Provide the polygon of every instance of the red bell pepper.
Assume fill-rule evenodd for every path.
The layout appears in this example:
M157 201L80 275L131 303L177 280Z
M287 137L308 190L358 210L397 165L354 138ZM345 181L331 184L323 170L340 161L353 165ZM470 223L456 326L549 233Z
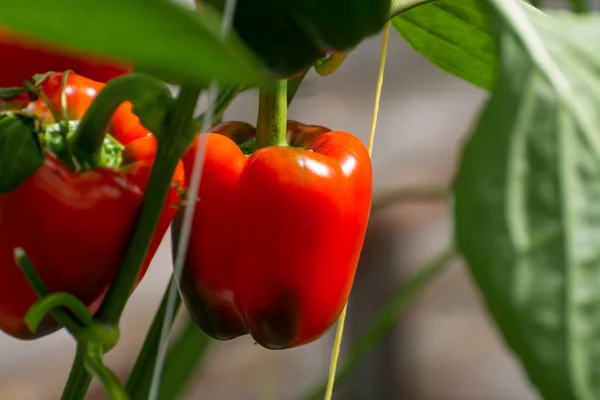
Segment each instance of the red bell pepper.
M4 278L0 282L0 330L18 338L27 339L40 337L55 331L59 328L51 319L45 320L34 336L23 323L24 314L38 298L13 260L13 249L20 246L28 253L44 282L51 291L64 291L75 295L95 313L100 304L104 293L116 272L133 226L148 179L156 151L155 137L144 128L134 126L140 122L127 106L118 109L120 119L135 127L135 132L144 132L144 136L134 137L127 131L129 142L123 152L123 166L121 170L99 167L79 173L72 171L50 151L46 150L44 165L13 191L0 195L0 270ZM83 116L97 92L104 85L70 73L67 88L67 115L77 120ZM180 199L177 189L171 188L138 279L142 278L175 214ZM62 73L51 74L40 88L54 108L58 105L62 88ZM37 100L26 107L30 112L43 118L47 123L55 122ZM174 187L184 183L183 164L180 162L173 178ZM113 119L111 130L116 126ZM127 120L128 115L133 122Z
M37 40L31 39L0 26L0 52L3 60L10 60L0 66L0 87L21 86L25 80L30 78L36 74L46 73L48 71L57 71L72 70L76 73L104 83L113 78L133 71L130 66L101 58L66 49Z
M122 173L108 169L95 169L81 173L73 173L51 153L47 153L44 165L14 191L0 196L0 268L3 277L0 281L0 329L11 336L24 339L43 336L58 329L57 325L47 320L33 336L22 320L24 315L38 298L13 259L13 248L23 247L36 267L39 274L50 291L63 291L75 295L85 304L92 304L107 287L115 273L126 245L143 192L135 183L123 178Z
M187 258L179 285L184 301L191 316L206 333L217 339L231 339L249 332L260 345L272 349L283 349L309 343L324 334L336 320L348 299L364 238L372 198L372 169L369 155L363 143L350 134L320 127L296 125L292 122L288 127L288 142L301 144L304 148L274 146L260 149L246 157L234 142L223 134L205 134L206 154ZM187 182L190 177L198 140L196 140L183 158Z

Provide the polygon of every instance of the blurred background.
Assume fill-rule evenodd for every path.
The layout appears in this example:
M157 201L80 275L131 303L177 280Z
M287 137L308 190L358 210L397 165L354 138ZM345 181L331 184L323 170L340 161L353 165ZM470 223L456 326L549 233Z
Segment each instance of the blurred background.
M488 317L464 265L458 259L409 306L408 311L350 379L336 387L334 398L347 400L388 399L419 400L527 400L537 398L514 358L505 346ZM396 188L410 186L445 186L451 182L463 141L486 98L486 93L439 70L410 48L396 33L392 31L373 156L375 197ZM450 243L452 230L451 203L430 201L388 207L372 215L350 303L343 345L347 350L367 327L376 312L421 265ZM234 399L295 400L326 378L335 327L317 342L293 350L269 351L256 346L250 338L244 337L228 342L213 342L183 399L227 400ZM370 127L382 37L374 37L361 45L334 75L323 79L311 71L288 112L291 119L350 132L367 141ZM33 342L24 342L0 335L0 400L54 400L60 398L74 352L73 341L64 331ZM171 272L170 239L167 235L147 275L130 300L122 321L120 344L106 356L108 363L119 375L126 376L136 357ZM238 98L225 115L225 119L256 122L257 93L248 93ZM98 400L107 398L95 383L88 399ZM554 8L562 3L557 0L544 3Z

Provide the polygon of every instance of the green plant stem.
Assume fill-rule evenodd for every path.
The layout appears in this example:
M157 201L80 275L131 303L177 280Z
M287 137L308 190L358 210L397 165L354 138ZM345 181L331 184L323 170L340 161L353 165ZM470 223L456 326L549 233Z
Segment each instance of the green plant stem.
M177 164L183 153L194 137L193 114L201 89L196 86L182 86L181 91L175 103L169 108L168 135L157 136L159 144L157 154L143 199L137 223L121 265L115 277L97 314L97 318L113 326L117 326L121 315L134 285L147 252L171 183L171 179ZM85 368L83 356L75 358L67 388L68 397L63 396L63 400L83 400L91 382L91 377Z
M221 121L224 113L237 96L249 89L248 87L238 86L231 86L220 89L220 90L214 105L214 117L212 123L213 126ZM307 70L297 77L288 80L287 87L287 104L290 105L309 70ZM196 122L198 126L202 126L205 115L204 113L196 118Z
M390 10L390 19L394 18L400 14L413 8L423 5L436 1L437 0L392 0Z
M591 8L588 3L587 0L570 0L573 11L577 13L586 13L591 11Z
M87 392L92 380L92 377L89 373L84 364L84 354L81 348L78 346L71 370L60 400L70 400L85 399Z
M109 124L116 110L123 102L130 101L133 105L133 111L140 119L141 123L158 137L164 136L166 114L173 100L170 92L166 85L157 79L148 75L140 74L128 74L109 81L98 94L85 114L72 138L71 147L76 156L81 164L91 166L98 165L100 158L102 146Z
M172 108L168 128L170 134L158 139L159 143L158 149L145 194L142 203L138 221L123 261L99 311L97 317L101 320L111 325L117 324L138 276L165 202L175 168L184 152L195 136L195 129L192 119L193 113L202 88L195 86L189 87L183 86L181 92Z
M15 261L36 293L41 299L51 294L47 287L46 287L34 266L24 250L20 248L16 248L14 251ZM50 313L55 320L64 327L76 338L80 336L84 328L79 321L75 320L64 308L51 307Z
M279 80L274 89L268 88L261 88L259 94L259 107L257 125L257 133L256 140L258 147L279 146L287 146L286 136L287 130L287 80Z
M424 187L405 188L401 188L387 192L374 198L371 209L374 211L378 211L392 205L407 202L413 202L437 200L442 200L446 199L450 196L450 192L448 188L444 186L422 186Z
M456 250L452 247L444 250L427 263L407 282L399 288L392 298L376 316L365 332L358 340L351 350L349 355L339 370L336 376L336 384L348 378L355 368L360 364L382 337L390 331L411 303L423 289L429 285L450 263L456 255ZM321 383L313 390L300 399L304 400L314 400L321 399L326 389L326 381Z
M176 290L176 286L169 284L162 299L158 310L154 318L146 337L142 348L127 381L126 388L132 400L146 400L148 396L153 372L160 341L161 331L165 315L167 303L171 290ZM178 295L176 309L180 308L181 299ZM176 313L174 313L173 318L168 322L172 327ZM169 283L174 279L172 275Z
M180 157L172 156L167 152L159 148L152 170L149 182L143 199L137 224L134 232L130 239L129 245L120 268L117 273L97 314L97 318L109 324L117 324L133 288L147 253L150 242L154 234L167 193L171 185L172 175Z

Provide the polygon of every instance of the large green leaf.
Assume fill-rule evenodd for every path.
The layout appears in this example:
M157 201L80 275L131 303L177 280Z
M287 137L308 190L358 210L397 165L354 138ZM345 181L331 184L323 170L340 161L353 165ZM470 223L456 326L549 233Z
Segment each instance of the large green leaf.
M393 19L393 24L396 29L411 46L434 64L446 71L487 90L492 90L495 82L497 60L496 56L495 43L490 26L485 15L480 8L481 0L440 0L411 8Z
M561 27L563 30L563 34L568 35L574 42L583 41L588 41L587 45L581 50L593 52L600 52L600 40L589 40L595 37L600 38L600 13L575 14L567 11L544 10L553 17L561 21Z
M515 0L488 0L490 19L494 23L501 61L498 86L482 113L472 136L465 145L455 186L455 211L457 243L484 298L506 341L520 359L532 381L546 400L600 399L600 75L600 53L593 51L597 35L580 36L577 40L566 34L579 24L587 24L587 18L565 22L524 7Z
M168 80L177 82L190 80L203 83L215 79L228 83L262 83L259 64L256 59L232 32L224 42L220 37L220 24L215 15L206 9L201 13L168 0L62 0L58 1L36 0L19 0L15 1L4 1L0 7L0 23L24 34L56 44L83 51L132 62L141 70L150 71Z

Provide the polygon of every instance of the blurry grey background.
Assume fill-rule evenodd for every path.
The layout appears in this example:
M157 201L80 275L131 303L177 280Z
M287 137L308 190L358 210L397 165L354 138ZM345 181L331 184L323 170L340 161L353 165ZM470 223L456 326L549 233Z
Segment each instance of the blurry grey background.
M536 398L513 355L508 352L485 311L465 268L459 260L438 279L409 307L409 311L351 379L335 388L334 398L347 400L388 399L419 400L527 400ZM406 185L444 185L451 181L460 152L460 146L486 97L486 93L439 70L417 54L392 30L373 157L375 195ZM363 254L350 304L344 340L345 348L364 331L376 311L414 271L451 241L450 203L429 202L391 207L372 216ZM229 342L215 342L184 399L224 400L237 399L294 400L327 376L334 327L326 336L312 344L288 351L269 351L256 346L248 336ZM375 37L364 42L333 76L321 78L311 71L290 109L290 119L348 131L367 141L371 119L382 37ZM59 400L74 352L73 341L64 331L40 340L25 343L0 335L0 400ZM118 373L125 375L134 361L171 271L168 235L144 280L132 297L122 321L122 340L106 358ZM255 123L256 93L247 93L234 103L225 117ZM101 389L95 383L88 399L106 399ZM561 3L548 1L548 6Z

